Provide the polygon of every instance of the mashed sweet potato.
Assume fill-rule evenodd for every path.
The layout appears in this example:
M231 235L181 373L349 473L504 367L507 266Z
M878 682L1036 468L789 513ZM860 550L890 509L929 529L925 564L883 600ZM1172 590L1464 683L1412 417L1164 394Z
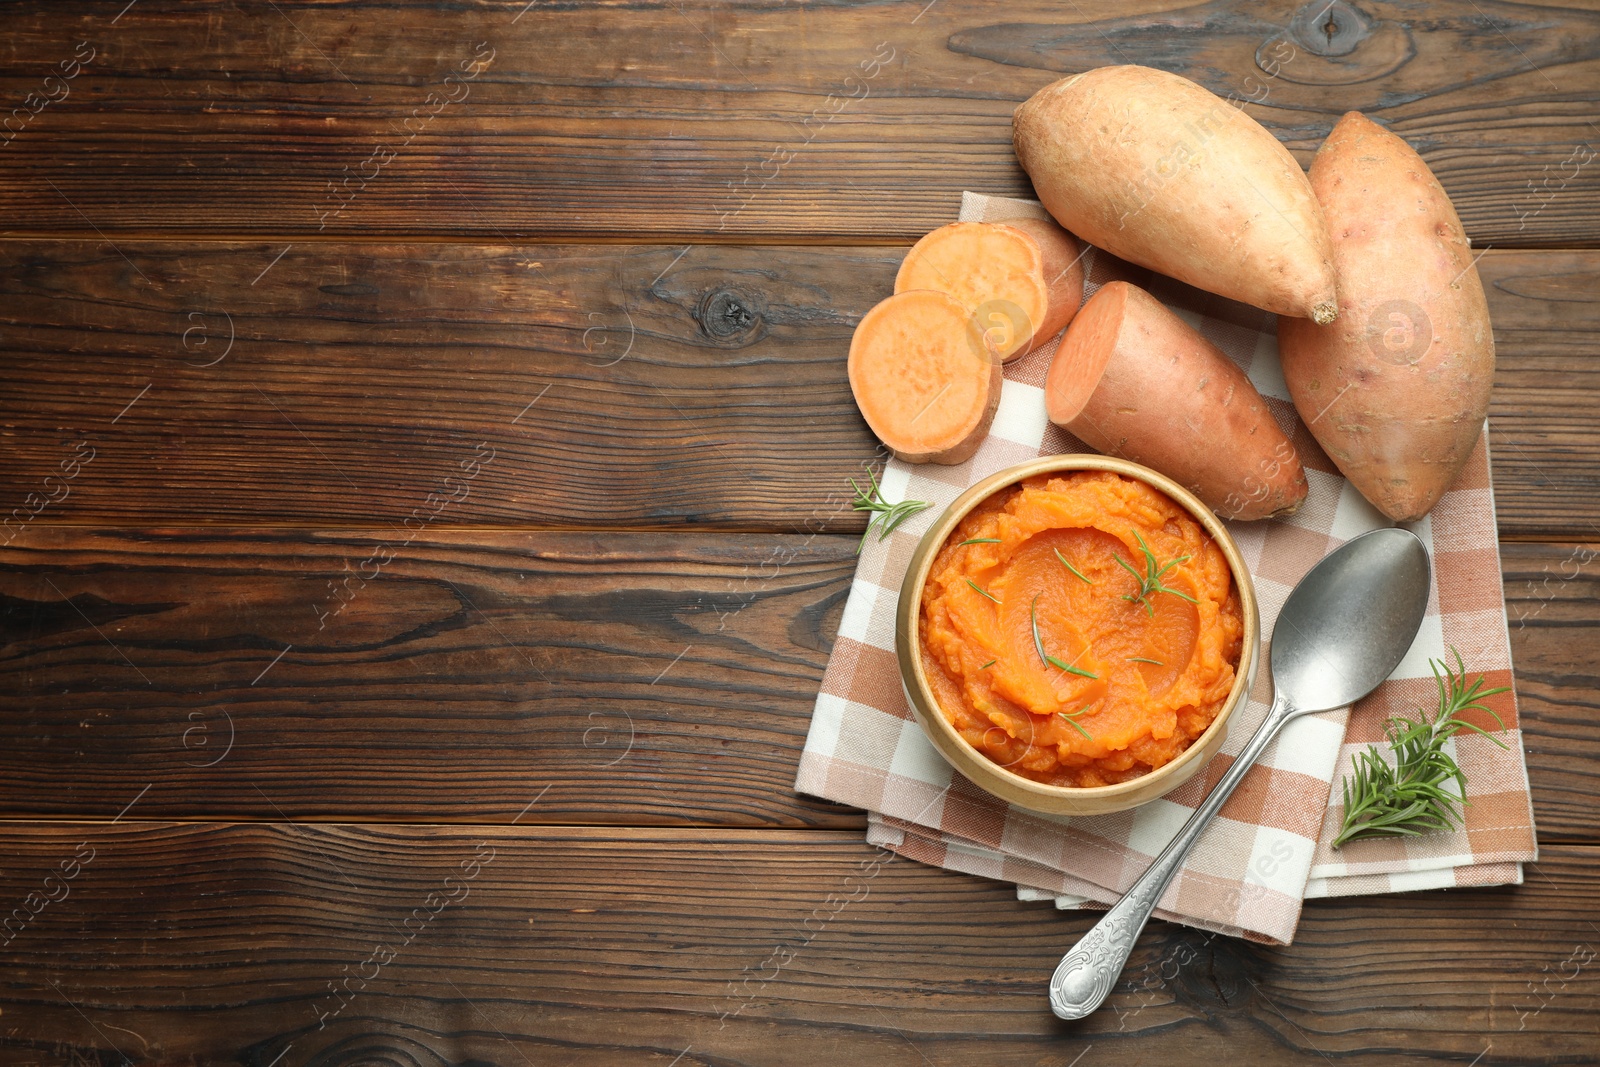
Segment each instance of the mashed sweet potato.
M1039 476L997 493L970 513L940 548L924 586L920 624L924 668L943 713L974 748L1015 773L1046 784L1085 787L1128 781L1172 761L1206 730L1220 710L1233 685L1243 634L1241 610L1225 556L1204 529L1173 500L1144 483L1101 470ZM1152 555L1157 571L1186 556L1160 577L1161 592L1142 582Z

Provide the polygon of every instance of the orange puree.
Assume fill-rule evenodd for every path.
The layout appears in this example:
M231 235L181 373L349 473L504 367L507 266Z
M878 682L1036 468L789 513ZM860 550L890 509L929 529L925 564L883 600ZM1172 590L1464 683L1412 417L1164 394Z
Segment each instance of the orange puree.
M1231 691L1241 650L1242 613L1225 556L1203 528L1170 498L1141 482L1107 471L1042 475L996 493L968 515L940 548L925 584L920 618L924 668L943 712L970 744L1000 765L1040 783L1081 787L1113 784L1138 777L1177 758L1210 725ZM1159 582L1188 596L1152 591L1144 604L1133 601L1142 586L1117 558L1144 575L1147 561L1139 536L1155 556L1158 569L1185 555ZM1083 674L1062 669L1040 657L1042 653Z

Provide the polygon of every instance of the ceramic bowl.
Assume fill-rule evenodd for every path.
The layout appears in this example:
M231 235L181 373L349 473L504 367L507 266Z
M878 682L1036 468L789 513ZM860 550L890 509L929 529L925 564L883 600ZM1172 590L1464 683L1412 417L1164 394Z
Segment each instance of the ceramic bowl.
M1002 470L978 482L957 498L923 536L912 556L900 593L896 618L896 639L899 667L910 706L927 737L954 768L982 788L1005 801L1033 811L1059 815L1096 815L1126 810L1156 798L1189 781L1222 746L1235 713L1244 702L1255 676L1260 646L1259 614L1252 579L1235 543L1224 524L1189 491L1150 468L1111 457L1077 454L1043 458ZM1007 770L973 747L952 725L939 706L923 670L919 620L923 588L939 548L966 515L993 494L1035 475L1084 470L1105 470L1149 484L1186 510L1216 542L1229 564L1239 599L1244 630L1234 684L1221 710L1208 729L1174 760L1136 779L1108 786L1071 787L1043 784Z

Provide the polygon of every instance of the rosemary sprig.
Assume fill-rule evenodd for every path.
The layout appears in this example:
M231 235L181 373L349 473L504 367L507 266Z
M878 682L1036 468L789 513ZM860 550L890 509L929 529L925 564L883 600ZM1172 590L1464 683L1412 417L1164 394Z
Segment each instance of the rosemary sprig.
M1037 624L1036 609L1039 595L1036 595L1030 607L1030 620L1033 640L1039 656L1044 663L1055 666L1059 669L1072 674L1091 679L1098 680L1098 675L1086 670L1073 666L1045 653Z
M868 535L876 524L879 528L879 541L883 540L910 516L929 507L929 501L905 500L893 505L888 504L882 497L880 487L871 468L866 467L871 487L870 493L862 489L852 477L849 481L856 494L852 502L852 510L871 512L871 517L858 545L858 555L864 545Z
M978 544L999 544L1002 540L995 538L972 538L959 543L956 547L963 547L967 545Z
M1092 580L1088 578L1080 571L1060 553L1059 549L1053 549L1057 559L1074 575L1086 583L1091 585L1095 584Z
M978 585L972 579L968 578L966 580L969 586L983 596L989 599L998 605L1002 603L999 599L995 597L989 592Z
M1342 788L1345 813L1341 831L1331 844L1336 849L1348 841L1380 837L1413 836L1452 829L1463 820L1459 809L1465 803L1466 775L1444 747L1446 740L1463 728L1473 730L1505 749L1505 744L1476 725L1458 718L1469 709L1486 712L1505 728L1500 716L1480 702L1508 690L1504 687L1485 690L1481 674L1469 687L1466 682L1465 667L1458 651L1452 648L1457 663L1454 671L1447 661L1430 661L1438 690L1439 710L1431 719L1419 708L1415 720L1402 716L1393 717L1384 725L1395 763L1387 763L1374 745L1353 757L1354 775L1344 777ZM1455 790L1444 788L1454 780Z
M1139 591L1135 594L1124 594L1122 599L1142 605L1149 616L1154 616L1154 609L1148 598L1157 593L1166 593L1177 596L1193 604L1198 604L1192 596L1162 584L1161 580L1169 571L1190 559L1187 555L1176 557L1163 566L1158 564L1157 559L1140 534L1135 530L1135 536L1144 555L1146 564L1146 572L1143 576L1129 563L1114 553L1114 559L1130 573L1139 584Z

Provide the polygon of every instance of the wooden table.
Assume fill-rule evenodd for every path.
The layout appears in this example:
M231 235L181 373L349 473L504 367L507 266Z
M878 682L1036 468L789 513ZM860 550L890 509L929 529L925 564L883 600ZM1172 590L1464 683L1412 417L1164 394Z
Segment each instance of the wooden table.
M0 500L12 518L0 540L0 775L5 823L0 886L0 1060L7 1064L694 1064L1592 1063L1600 1059L1600 789L1597 702L1600 344L1600 12L1545 3L1198 4L946 0L849 4L375 0L35 0L5 6L0 164ZM1522 887L1312 902L1292 948L1271 949L1154 923L1106 1010L1075 1026L1047 1013L1045 979L1090 918L1017 903L1011 887L891 859L845 909L825 905L865 860L864 815L794 792L795 765L852 573L860 520L844 506L846 481L875 450L850 400L842 362L853 322L884 293L910 240L953 217L962 189L1027 194L1009 146L1011 108L1061 72L1124 60L1166 65L1237 96L1305 161L1343 110L1367 109L1418 147L1452 195L1482 256L1500 355L1491 425L1504 578L1542 850ZM1254 57L1283 39L1297 58L1269 78Z

